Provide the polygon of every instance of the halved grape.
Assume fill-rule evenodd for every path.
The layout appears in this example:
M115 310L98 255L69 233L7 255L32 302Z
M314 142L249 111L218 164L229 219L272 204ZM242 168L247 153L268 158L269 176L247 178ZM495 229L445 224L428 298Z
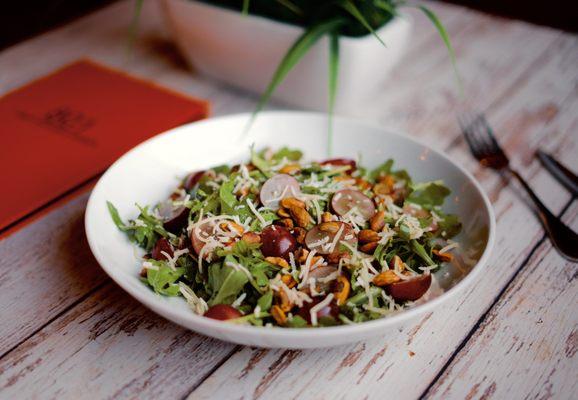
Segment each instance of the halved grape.
M279 202L284 198L291 197L295 197L299 195L301 191L300 190L299 182L292 176L285 174L278 174L268 179L263 185L260 192L260 200L263 205L274 210L279 209Z
M350 174L356 170L356 161L352 159L342 158L337 158L335 159L329 159L321 162L320 164L322 165L343 166L348 166L351 168L346 173Z
M211 307L205 312L204 316L208 318L219 320L227 320L242 317L243 314L232 306L224 304L218 304Z
M359 191L352 189L344 189L335 193L332 198L331 203L332 208L338 215L342 216L346 214L355 207L357 208L359 214L366 220L368 220L375 214L376 210L374 203L371 199Z
M320 282L319 279L321 278L325 278L330 275L334 273L338 270L336 266L324 266L322 265L311 270L308 275L309 278L315 278L316 282L316 287L318 292L327 292L331 289L333 281L325 282Z
M340 243L345 242L355 247L357 243L357 238L352 228L349 224L342 222L335 221L333 222L326 222L316 225L310 230L308 232L305 238L305 242L309 250L315 250L320 254L330 254L339 251ZM341 231L338 239L336 241L336 234ZM335 245L333 248L332 246L335 241Z
M296 239L293 236L286 228L275 225L270 225L263 230L261 234L261 251L265 257L281 257L287 260L289 259L289 253L293 252L297 245Z
M206 243L206 239L214 235L214 231L215 225L214 221L207 221L200 224L198 228L198 234L196 226L191 232L190 237L194 250L198 256Z
M172 258L174 254L173 249L169 241L166 238L162 237L157 240L151 252L151 257L156 260L167 260L168 258L164 253L168 254Z
M200 170L202 171L198 171L190 173L185 179L184 183L184 187L186 191L191 191L196 185L203 176L205 172L204 170Z
M177 234L186 226L188 221L189 209L183 206L174 206L170 200L159 205L158 212L162 219L163 223L163 227L168 231L172 233Z
M333 299L329 304L317 311L317 320L323 317L331 317L337 319L339 314L339 307ZM318 297L313 299L312 303L305 303L299 310L297 314L307 321L308 324L311 324L311 308L319 303L325 299L321 297Z
M415 301L422 297L428 290L431 284L431 274L424 274L413 278L388 285L385 287L385 291L397 301Z

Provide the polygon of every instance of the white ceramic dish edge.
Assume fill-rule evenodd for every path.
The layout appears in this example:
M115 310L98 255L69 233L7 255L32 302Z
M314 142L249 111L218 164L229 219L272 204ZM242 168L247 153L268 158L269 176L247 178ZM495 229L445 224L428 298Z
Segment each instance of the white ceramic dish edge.
M192 311L185 315L171 307L168 303L151 301L149 296L129 282L107 265L105 258L96 245L98 233L94 231L91 220L95 207L103 207L105 204L96 204L100 184L125 159L145 145L182 130L191 128L188 124L171 130L156 136L140 144L119 158L102 177L95 187L88 202L85 218L86 233L90 247L98 262L111 278L132 296L158 314L180 325L206 335L237 343L262 347L305 348L325 347L363 340L387 330L393 326L400 326L426 312L434 310L450 297L455 296L475 281L486 264L494 244L495 236L495 217L490 202L480 186L470 173L436 150L431 149L436 155L441 157L454 166L467 177L483 201L488 213L488 235L485 248L478 262L464 278L442 295L419 306L404 311L396 315L382 319L363 323L356 325L329 327L317 329L264 328L229 324L195 315ZM260 116L271 118L291 115L297 117L320 116L316 113L286 112L267 112ZM349 118L336 117L336 122L344 121L384 131L383 127ZM246 119L249 114L241 114L218 118L219 120ZM409 137L390 132L420 146L424 145ZM215 118L195 123L196 124L214 123Z

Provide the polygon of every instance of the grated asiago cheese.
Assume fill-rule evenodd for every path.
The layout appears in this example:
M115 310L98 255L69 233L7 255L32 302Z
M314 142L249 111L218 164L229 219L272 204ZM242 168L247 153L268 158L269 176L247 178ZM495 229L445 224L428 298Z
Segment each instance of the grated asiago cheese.
M231 305L232 307L237 308L241 305L243 301L246 297L246 293L242 292L237 298Z
M389 241L390 239L396 235L396 232L389 227L389 224L386 224L383 229L382 232L379 232L378 235L380 238L379 242L378 240L378 245L386 245Z
M248 205L250 209L259 221L261 224L261 225L263 228L269 225L271 223L268 223L258 211L250 199L247 199L247 205Z
M305 264L301 266L301 271L299 275L300 280L301 278L301 283L299 284L299 288L303 287L306 282L307 282L309 273L311 268L311 263L314 255L316 254L316 250L311 250L306 259Z
M439 252L441 254L447 253L447 252L459 247L459 243L451 241L450 240L449 244L440 249Z
M208 306L205 300L196 295L192 289L188 286L182 282L179 282L179 290L180 292L186 300L192 310L197 314L202 315L208 310Z
M144 269L159 270L159 267L156 265L155 265L148 261L146 261L142 263L142 266Z
M313 242L308 245L309 248L313 248L321 246L325 244L329 241L329 239L328 235L317 241Z
M344 224L340 224L340 226L331 244L327 250L330 254L331 253L334 251L337 244L340 240L344 230L345 226Z
M310 312L311 322L314 326L318 325L317 313L322 309L328 305L332 301L334 296L331 292L324 300L315 305L315 306L311 307Z

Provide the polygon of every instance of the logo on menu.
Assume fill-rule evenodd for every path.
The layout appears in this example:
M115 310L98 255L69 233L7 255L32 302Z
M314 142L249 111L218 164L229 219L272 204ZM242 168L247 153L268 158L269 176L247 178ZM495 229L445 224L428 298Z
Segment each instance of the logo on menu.
M42 115L36 115L22 111L18 112L20 117L28 121L44 127L48 128L52 131L65 135L91 147L96 147L96 140L84 134L94 126L96 121L81 111L75 110L68 106L59 106L46 112Z

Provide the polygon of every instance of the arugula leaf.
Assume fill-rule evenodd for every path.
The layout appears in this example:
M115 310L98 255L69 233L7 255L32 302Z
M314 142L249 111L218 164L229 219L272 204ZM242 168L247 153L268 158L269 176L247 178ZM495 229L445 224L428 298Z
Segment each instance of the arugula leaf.
M261 310L265 312L270 310L271 306L272 306L273 294L272 290L269 290L259 298L257 302L257 306L259 306Z
M300 150L296 149L292 149L287 147L283 147L275 153L273 154L272 159L276 161L280 161L284 158L291 161L298 161L302 158L303 154Z
M307 326L307 323L305 319L298 315L294 316L292 317L294 318L288 319L287 324L288 327L297 328L303 328Z
M459 234L462 228L462 224L460 221L458 216L453 214L449 214L445 215L439 211L435 211L439 216L443 218L442 220L438 222L438 227L439 227L438 231L442 237L447 238L451 238Z
M430 256L425 249L417 240L413 239L410 241L413 251L414 249L415 253L427 263L427 266L431 266L436 264L431 258Z
M271 177L272 176L270 163L265 160L259 153L255 152L253 148L251 148L251 163L267 178Z
M147 269L147 273L146 280L148 284L156 293L168 296L177 296L179 293L179 287L176 282L185 272L185 268L178 267L174 270L170 268L166 262L154 260L150 259L149 262L158 267L158 270L154 269Z
M112 219L115 224L120 230L125 231L129 229L124 223L120 217L118 211L114 205L109 201L107 201L107 207Z
M238 204L238 200L233 192L235 185L236 185L235 180L236 175L234 173L229 179L222 184L219 190L219 194L221 209L221 213L226 214L233 215L237 214L235 208Z
M393 159L389 159L376 168L371 171L369 175L370 179L374 181L376 180L381 176L389 175L390 173L394 163Z
M210 273L213 277L213 285L215 285L213 289L213 296L208 303L210 306L218 304L230 304L234 302L245 285L249 280L246 274L240 270L236 270L233 268L224 264L223 265L216 263L210 266ZM227 262L227 257L233 257L231 256L227 256L224 261Z
M430 209L443 204L445 199L452 192L443 183L442 181L431 181L433 182L428 182L412 185L413 192L407 197L406 201L419 205L425 208Z
M136 243L147 251L150 251L160 236L170 239L175 238L175 236L165 230L160 220L156 218L148 212L148 207L141 207L137 205L140 211L140 213L136 220L139 220L139 224L135 224L134 221L129 221L129 224L125 224L120 217L118 211L113 204L107 201L107 206L112 219L116 226L121 230L127 233L129 240Z

